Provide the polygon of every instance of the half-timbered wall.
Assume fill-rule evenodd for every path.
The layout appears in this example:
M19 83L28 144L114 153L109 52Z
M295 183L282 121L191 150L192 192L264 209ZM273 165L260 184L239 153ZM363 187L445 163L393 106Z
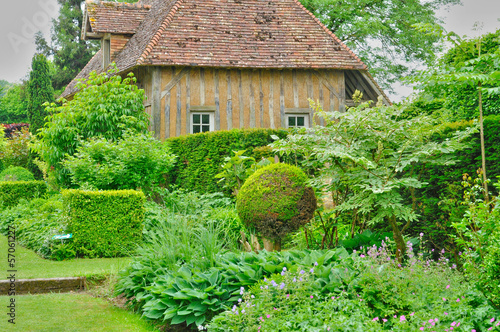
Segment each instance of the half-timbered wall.
M190 112L205 108L214 110L215 130L229 130L233 128L285 128L286 113L308 112L311 121L315 121L308 99L319 101L325 111L343 110L345 101L344 71L338 70L277 70L255 69L223 69L192 67L145 67L136 73L139 81L147 96L146 109L151 117L151 130L161 139L190 133Z

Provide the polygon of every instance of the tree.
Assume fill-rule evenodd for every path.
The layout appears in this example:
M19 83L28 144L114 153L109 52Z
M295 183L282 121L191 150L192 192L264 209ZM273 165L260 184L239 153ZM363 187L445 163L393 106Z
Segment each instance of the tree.
M342 113L338 112L326 113L318 109L316 114L325 120L325 126L315 126L272 143L272 147L283 153L301 153L304 157L303 165L316 165L319 176L310 184L321 189L326 185L328 191L334 193L341 192L342 199L334 209L337 214L349 212L353 218L363 218L367 224L373 226L377 224L389 225L392 230L397 247L396 257L401 260L406 250L406 245L403 239L403 233L417 217L413 205L404 200L405 191L410 197L412 192L423 185L418 176L412 169L416 164L449 164L454 162L446 155L462 147L460 142L471 133L472 129L454 134L454 138L443 142L432 142L431 135L438 129L434 126L435 122L430 117L421 116L410 119L402 119L403 107L382 107L368 108L366 103Z
M442 62L436 67L421 73L415 80L423 83L420 87L425 93L430 91L436 95L441 95L446 101L444 106L455 111L456 99L476 100L471 104L472 114L479 116L482 164L482 173L485 199L487 203L489 198L484 140L483 115L483 90L486 90L487 94L493 97L497 105L500 92L500 43L498 39L500 35L500 30L493 34L488 34L475 39L463 40L454 33L447 33L442 29L423 24L419 28L429 34L442 35L455 44L454 48L444 57ZM488 54L482 51L483 42L487 49Z
M51 51L54 56L54 63L57 69L57 73L53 78L54 87L57 91L67 85L80 71L90 60L99 48L98 43L93 41L86 41L81 39L81 34L83 23L83 15L82 8L83 0L57 0L60 6L59 17L53 21ZM37 46L43 49L44 43L39 39Z
M410 72L415 64L430 64L434 59L434 54L439 48L439 37L421 33L411 27L415 23L441 23L435 15L435 10L441 6L460 3L460 0L347 0L300 0L303 5L317 17L341 40L348 46L369 66L372 73L376 76L383 87L390 90L390 85Z
M41 54L35 54L32 61L32 68L27 86L28 99L27 110L30 126L30 132L35 135L39 129L43 127L45 120L44 121L46 115L44 103L54 101L54 94L49 73L49 67L45 56Z
M101 137L107 140L115 141L121 138L126 131L141 133L147 132L148 124L148 116L144 111L144 90L140 89L135 85L136 80L131 73L125 80L118 76L116 66L105 73L98 74L92 72L87 81L82 81L77 84L78 91L71 101L62 100L62 105L53 103L46 108L49 114L47 123L39 132L40 141L35 144L34 149L55 173L60 184L69 184L68 171L63 168L61 161L68 156L72 156L83 140L95 137Z

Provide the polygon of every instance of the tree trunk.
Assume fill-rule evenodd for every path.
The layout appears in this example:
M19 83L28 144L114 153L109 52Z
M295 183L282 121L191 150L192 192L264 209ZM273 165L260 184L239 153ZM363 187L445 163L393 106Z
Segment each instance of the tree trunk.
M281 250L281 239L276 239L274 243L274 250L280 252Z
M402 233L401 233L397 224L396 218L394 215L389 218L389 222L393 230L393 236L396 243L397 250L396 251L396 258L400 264L402 261L403 255L405 254L406 250L406 245L403 238Z
M269 252L274 251L274 244L272 240L268 239L263 237L262 239L264 244L264 249Z
M485 152L484 133L483 119L482 98L482 93L481 86L482 86L481 82L478 82L479 94L479 102L480 124L480 138L481 146L482 168L482 172L484 192L484 198L486 203L490 202L489 201L489 197L487 181L486 168Z

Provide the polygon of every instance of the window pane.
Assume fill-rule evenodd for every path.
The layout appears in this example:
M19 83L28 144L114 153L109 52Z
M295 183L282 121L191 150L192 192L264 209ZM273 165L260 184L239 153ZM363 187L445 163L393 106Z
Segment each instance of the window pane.
M296 125L296 121L295 117L291 116L289 116L288 121L288 126L290 127L294 127Z
M200 125L193 125L193 133L200 133Z
M210 122L210 116L207 114L203 114L202 117L202 124L209 124Z
M193 114L193 123L196 124L200 124L200 114Z
M302 127L306 126L305 125L305 118L303 116L299 116L298 118L297 116L297 126Z
M210 131L210 126L208 125L203 125L202 128L202 132L206 132Z

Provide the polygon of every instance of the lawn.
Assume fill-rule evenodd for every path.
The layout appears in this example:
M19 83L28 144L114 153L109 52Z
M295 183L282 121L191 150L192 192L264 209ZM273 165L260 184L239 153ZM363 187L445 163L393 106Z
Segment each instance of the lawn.
M42 258L32 251L22 247L16 243L15 254L17 275L18 279L49 278L55 278L79 276L86 276L100 274L115 274L128 265L131 259L127 257L121 258L107 258L85 259L74 259L66 261L55 261L47 260ZM0 235L0 257L5 257L1 260L0 268L4 271L8 270L7 265L8 246L7 237Z
M0 331L21 331L25 332L34 331L40 332L47 331L117 331L121 332L126 331L156 331L138 315L116 307L99 298L94 298L89 295L81 293L76 294L50 294L22 296L15 297L16 311L15 327L7 321L8 317L6 307L9 302L9 296L0 296L0 306L4 308L0 325Z

